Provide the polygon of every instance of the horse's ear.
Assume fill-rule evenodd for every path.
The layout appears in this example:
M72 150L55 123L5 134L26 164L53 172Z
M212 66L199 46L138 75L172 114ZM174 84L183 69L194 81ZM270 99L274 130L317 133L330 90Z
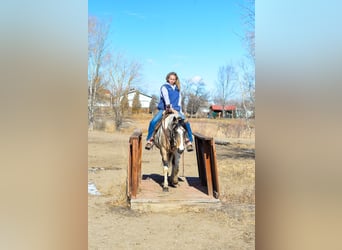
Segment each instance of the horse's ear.
M174 129L177 125L178 121L177 117L174 116L171 123L172 129Z

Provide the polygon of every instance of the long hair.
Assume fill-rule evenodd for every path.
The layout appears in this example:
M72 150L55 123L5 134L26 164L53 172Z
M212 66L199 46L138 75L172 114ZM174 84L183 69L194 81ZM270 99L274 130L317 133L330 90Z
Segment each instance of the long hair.
M167 83L169 78L172 74L173 75L176 77L176 81L175 84L177 87L180 92L180 90L181 86L179 85L181 85L177 74L175 72L171 72L169 73L168 73L166 77L166 79Z

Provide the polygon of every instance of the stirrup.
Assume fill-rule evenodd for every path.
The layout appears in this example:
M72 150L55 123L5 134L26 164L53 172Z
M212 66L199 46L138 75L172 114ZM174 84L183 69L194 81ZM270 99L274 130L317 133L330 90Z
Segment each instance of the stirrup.
M193 146L191 142L189 141L188 140L186 147L187 151L189 152L193 151Z
M146 145L145 144L145 149L148 150L150 150L153 146L154 145L153 141L148 141Z

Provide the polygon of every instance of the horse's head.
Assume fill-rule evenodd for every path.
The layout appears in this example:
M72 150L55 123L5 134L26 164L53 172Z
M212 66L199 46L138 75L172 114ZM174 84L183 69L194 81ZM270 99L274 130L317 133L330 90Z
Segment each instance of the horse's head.
M170 128L170 139L171 149L172 151L177 150L177 151L179 154L183 153L184 149L185 139L185 130L182 125L181 122L181 117L174 115L170 123L169 130Z

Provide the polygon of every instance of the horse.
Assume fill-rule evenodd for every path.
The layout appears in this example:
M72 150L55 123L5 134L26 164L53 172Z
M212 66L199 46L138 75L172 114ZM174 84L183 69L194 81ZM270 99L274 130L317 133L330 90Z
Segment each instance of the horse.
M174 188L178 183L179 162L182 154L185 148L185 131L183 124L184 121L181 118L177 113L173 113L166 115L164 113L161 123L154 136L154 142L155 146L159 149L162 158L163 168L163 174L164 178L163 185L163 191L166 192L168 191L168 172L169 168L172 168L171 175L171 184Z

